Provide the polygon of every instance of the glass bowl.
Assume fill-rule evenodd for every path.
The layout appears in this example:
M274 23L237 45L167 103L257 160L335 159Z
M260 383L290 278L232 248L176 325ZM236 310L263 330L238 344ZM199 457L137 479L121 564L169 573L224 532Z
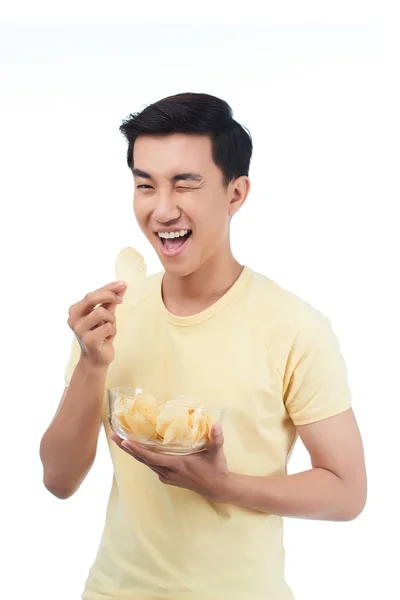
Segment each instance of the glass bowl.
M134 441L145 447L161 453L172 454L191 454L204 450L210 437L211 428L214 423L222 421L225 409L222 405L208 402L198 398L180 394L171 394L166 402L160 403L149 389L130 387L116 387L108 389L108 410L109 422L112 429L119 437Z

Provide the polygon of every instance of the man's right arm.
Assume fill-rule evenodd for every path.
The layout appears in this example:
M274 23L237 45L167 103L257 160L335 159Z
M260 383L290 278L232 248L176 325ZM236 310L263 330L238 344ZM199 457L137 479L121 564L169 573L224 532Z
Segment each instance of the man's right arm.
M43 482L47 489L58 498L67 499L75 493L85 478L95 459L101 422L102 409L108 366L93 366L82 356L75 368L69 386L65 388L59 407L53 420L43 436L40 446L40 457L44 468Z
M116 306L122 302L126 287L125 282L115 282L88 294L80 301L70 307L68 323L76 337L66 375L69 385L65 389L55 416L42 438L40 446L40 456L44 470L43 480L46 487L50 492L59 498L65 499L73 495L83 481L90 469L96 456L98 437L102 420L102 409L107 377L108 369L115 356L113 342L117 332L115 312ZM80 341L80 356L74 351L79 347L76 341ZM70 370L73 366L72 376Z

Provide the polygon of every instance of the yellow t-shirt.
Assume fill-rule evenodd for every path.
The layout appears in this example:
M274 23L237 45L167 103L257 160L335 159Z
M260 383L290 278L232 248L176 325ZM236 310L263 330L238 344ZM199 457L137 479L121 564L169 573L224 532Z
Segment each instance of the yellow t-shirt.
M127 291L126 301L116 309L118 331L115 341L116 356L108 371L107 387L130 386L148 388L164 402L172 392L200 396L225 404L227 409L223 424L225 453L230 471L251 475L286 475L288 461L297 437L295 426L317 421L342 412L351 406L351 394L347 380L347 372L337 339L327 317L299 297L246 266L229 291L209 308L193 316L175 316L165 308L161 294L162 273L143 278L139 289ZM114 476L101 543L85 585L83 600L288 600L294 597L284 577L283 525L281 517L227 504L210 502L194 492L161 483L155 473L122 451L107 436L114 468ZM67 386L79 357L80 348L74 337L71 358L66 370ZM105 391L103 418L106 433L110 434Z

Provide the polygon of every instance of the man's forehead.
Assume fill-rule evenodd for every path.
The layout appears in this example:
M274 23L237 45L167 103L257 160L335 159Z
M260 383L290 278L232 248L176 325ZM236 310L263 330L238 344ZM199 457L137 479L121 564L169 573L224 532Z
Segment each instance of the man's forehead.
M133 152L133 162L135 167L134 174L138 177L138 170L155 178L162 178L166 177L170 179L177 175L186 174L190 174L205 175L206 170L213 164L211 148L204 141L204 136L192 136L197 139L191 140L191 135L183 134L175 134L164 136L139 136L135 142Z
M133 150L134 156L139 158L151 156L165 159L167 157L172 161L175 157L178 163L190 163L194 161L203 161L212 158L211 142L209 138L204 136L195 136L184 134L172 134L174 135L158 136L148 135L140 136L136 139ZM187 169L191 170L191 164L179 165Z

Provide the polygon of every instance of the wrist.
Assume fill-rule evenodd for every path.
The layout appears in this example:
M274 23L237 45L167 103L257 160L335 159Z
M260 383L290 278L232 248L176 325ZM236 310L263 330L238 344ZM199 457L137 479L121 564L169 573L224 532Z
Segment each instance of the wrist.
M77 366L77 370L78 370L87 377L92 378L97 378L106 377L108 370L109 365L105 364L95 364L88 360L88 359L83 353L78 362Z
M237 482L238 474L228 471L223 477L219 477L218 488L216 492L214 501L220 503L235 504L237 499Z

